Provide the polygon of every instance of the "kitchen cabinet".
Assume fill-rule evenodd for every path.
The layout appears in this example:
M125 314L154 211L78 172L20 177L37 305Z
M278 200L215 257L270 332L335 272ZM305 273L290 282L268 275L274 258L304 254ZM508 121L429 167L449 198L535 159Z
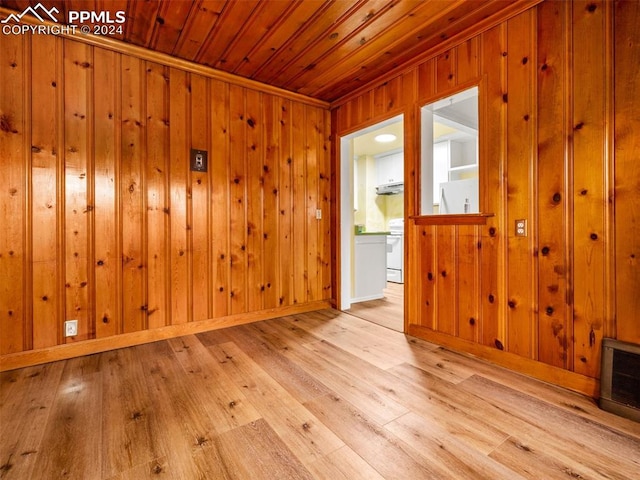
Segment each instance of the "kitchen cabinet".
M377 185L383 185L391 183L404 182L404 155L402 150L401 152L389 153L375 157L376 161L377 177Z
M351 301L353 303L383 298L386 285L387 267L387 237L386 233L368 233L355 236L355 276L354 295Z

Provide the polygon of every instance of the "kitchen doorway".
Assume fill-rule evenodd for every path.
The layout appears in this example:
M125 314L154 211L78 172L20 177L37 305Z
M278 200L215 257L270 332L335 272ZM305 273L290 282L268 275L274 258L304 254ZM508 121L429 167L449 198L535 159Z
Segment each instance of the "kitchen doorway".
M403 116L399 115L340 138L341 258L341 282L340 309L359 317L398 331L404 331L404 131Z

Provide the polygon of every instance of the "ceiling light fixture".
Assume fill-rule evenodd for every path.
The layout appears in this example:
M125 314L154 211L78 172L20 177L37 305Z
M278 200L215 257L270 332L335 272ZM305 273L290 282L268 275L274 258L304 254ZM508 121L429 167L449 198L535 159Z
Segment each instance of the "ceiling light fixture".
M374 137L374 141L381 143L386 143L393 142L397 138L395 135L391 134L381 134Z

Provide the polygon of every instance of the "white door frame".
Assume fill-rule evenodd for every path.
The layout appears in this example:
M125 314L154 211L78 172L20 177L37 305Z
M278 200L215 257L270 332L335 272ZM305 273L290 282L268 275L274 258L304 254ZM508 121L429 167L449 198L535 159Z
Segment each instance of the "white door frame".
M339 138L339 154L340 176L339 194L340 208L340 240L339 244L341 261L340 266L341 290L339 310L348 310L351 306L353 295L353 250L354 228L354 159L353 142L354 138L403 119L404 114L399 114Z

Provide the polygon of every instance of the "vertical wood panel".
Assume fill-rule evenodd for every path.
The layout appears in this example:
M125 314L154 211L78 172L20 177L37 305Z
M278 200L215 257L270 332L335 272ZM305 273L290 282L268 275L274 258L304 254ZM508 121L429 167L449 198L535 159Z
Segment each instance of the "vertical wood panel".
M120 55L100 49L95 49L94 53L95 91L99 93L94 96L95 111L94 134L95 138L94 151L94 175L93 179L96 202L94 210L95 246L95 301L96 339L117 334L121 323L119 292L121 288L119 275L122 263L118 245L119 225L118 197L121 190L118 180L120 172L120 128L121 112L119 89Z
M279 163L281 155L280 121L280 104L277 98L271 95L263 95L263 119L264 133L263 192L263 250L264 254L263 271L263 279L264 291L263 298L263 308L274 308L278 306L279 277L278 265L282 256L279 246L278 226L279 212L279 198L281 194L279 190Z
M235 86L230 86L230 118L229 122L230 140L230 232L231 309L230 313L238 313L246 311L247 298L247 268L246 245L247 238L246 217L246 193L247 185L246 146L245 98L243 89Z
M292 305L294 301L294 261L292 253L293 249L293 162L292 145L293 141L292 118L292 102L288 100L281 100L279 112L280 138L281 149L279 163L279 226L278 237L280 249L279 254L279 263L280 275L278 301L280 305Z
M420 285L420 289L418 298L420 299L420 316L417 322L411 322L433 329L437 329L437 318L438 298L436 293L437 279L437 267L435 263L436 250L435 236L436 226L420 227L418 230L418 238L416 244L420 245L420 267L419 271Z
M230 183L229 172L229 86L222 82L210 80L211 102L211 147L210 151L211 187L211 218L212 230L211 245L213 293L213 317L220 317L229 314L230 293L230 284L229 225L229 187Z
M456 231L457 244L456 255L456 269L458 300L457 323L456 332L459 337L470 341L477 342L477 336L479 319L478 308L480 274L479 245L480 239L477 226L457 226Z
M307 122L305 106L293 103L292 114L292 170L293 184L292 223L293 243L292 258L294 282L293 287L293 303L304 303L307 297L308 285L307 256L307 207L305 187L307 178L306 163L307 144L306 129Z
M437 83L436 80L436 59L431 59L419 65L417 69L418 81L418 99L431 98L435 95Z
M546 363L563 368L569 367L572 334L570 324L567 285L569 267L565 253L567 249L567 233L566 222L568 193L566 187L568 180L565 175L568 160L567 143L567 101L568 81L566 77L568 20L568 3L548 2L541 5L538 10L538 56L537 63L539 88L537 97L538 131L538 241L539 289L538 359Z
M211 285L209 279L210 267L209 251L210 253L209 228L210 207L209 194L210 189L208 172L190 172L191 196L191 216L190 229L191 235L192 287L192 319L196 321L203 320L211 317L210 312ZM191 129L191 138L190 147L201 150L207 150L210 143L209 138L210 127L208 123L210 102L208 80L200 75L191 75L191 113L190 117ZM212 167L208 166L208 171Z
M58 218L59 211L58 198L58 127L57 122L59 105L58 85L62 85L57 59L59 42L52 42L43 35L33 35L31 39L31 71L33 75L31 90L32 98L37 99L38 107L32 110L31 126L32 160L31 188L33 265L33 348L42 348L56 345L58 340L57 321L61 301L59 297L58 244L57 232L59 231Z
M122 332L134 332L146 329L146 311L147 305L145 288L146 272L145 237L144 175L142 167L146 157L145 130L145 83L144 62L127 56L123 56L121 73L122 85L122 122L120 184L122 240L123 309Z
M604 27L606 2L596 1L589 3L576 1L573 6L573 68L576 81L573 97L573 136L574 154L573 161L574 231L574 311L575 371L590 376L596 376L600 365L600 347L604 329L605 315L605 244L606 240L605 219L607 196L605 189L606 158L605 151L605 103L607 82L603 67L594 72L593 65L606 66L607 41Z
M146 130L147 156L146 169L147 237L146 241L147 249L147 318L148 328L157 328L165 326L170 322L169 290L170 272L169 253L168 249L170 213L168 198L169 166L169 118L169 73L167 68L161 65L147 62L146 67Z
M331 148L331 133L329 128L331 121L331 115L329 111L320 111L320 115L323 115L321 124L322 148L320 152L320 169L319 176L320 184L319 188L320 206L322 213L322 219L319 224L320 234L320 260L321 276L320 280L321 294L320 299L328 299L332 298L331 266L332 258L331 199L331 160L330 156Z
M436 59L436 88L437 92L445 92L450 90L457 84L456 61L456 50L452 49L440 55Z
M506 190L505 186L506 174L504 167L506 144L505 132L506 112L508 97L506 89L506 28L504 24L483 34L481 38L481 67L484 77L483 86L480 90L479 115L480 128L483 133L480 139L480 199L482 211L493 213L482 232L482 252L483 256L481 289L482 327L480 338L482 344L503 349L506 342L506 292L505 288L506 264L506 228L505 224Z
M246 229L247 263L247 305L248 311L257 311L263 308L263 295L266 287L263 280L263 198L264 164L263 155L264 145L263 129L264 131L263 117L260 112L262 101L262 95L258 92L251 90L246 90L245 118L246 126L247 186L247 225Z
M26 317L26 301L23 290L25 279L25 245L24 230L26 209L25 194L25 135L27 135L27 114L24 110L23 103L26 94L24 80L28 66L24 60L25 50L22 36L14 35L0 35L0 82L2 86L0 93L0 160L0 176L4 187L0 193L0 211L3 217L11 220L3 222L3 230L0 236L0 278L4 279L0 285L0 331L0 355L22 351L27 342L25 325Z
M640 3L633 1L620 1L615 3L615 123L615 181L616 215L615 230L616 250L615 283L617 314L617 338L624 341L640 344L640 323L637 316L640 311L640 234L640 164L637 157L640 150L640 136L637 128L640 123L640 76L636 70L640 62Z
M458 281L457 277L456 266L457 242L455 226L437 226L435 236L435 252L436 258L435 263L437 270L434 274L436 278L436 301L437 305L435 322L437 331L453 335L457 335L458 294L457 285Z
M80 43L70 42L65 45L65 88L64 104L65 118L65 252L66 319L78 319L78 336L68 337L64 341L70 342L89 338L90 328L89 299L89 264L90 218L88 179L89 169L89 140L90 132L89 125L92 63L92 48Z
M508 351L526 357L532 357L533 323L534 302L531 282L535 282L532 261L532 238L535 233L535 219L530 216L530 205L529 200L532 196L531 182L533 165L535 112L533 108L533 82L535 71L534 47L531 41L533 23L533 11L528 11L508 21L507 30L508 53L507 62L508 101L507 106L507 146L506 169L508 177L507 190L508 271L507 276L508 290L506 302L508 306L507 329ZM516 219L528 219L528 237L515 237L514 227Z
M188 135L188 126L189 90L188 76L185 72L171 67L169 75L170 95L171 100L170 109L170 157L169 161L170 197L170 253L171 275L170 287L171 297L171 324L187 323L190 319L189 300L189 263L188 237L187 232L188 228L187 210L188 206L187 189L189 159Z
M461 84L476 79L479 75L479 37L474 37L455 48L456 53L455 57L456 61L457 84Z
M322 138L320 133L318 113L315 107L305 106L306 130L305 134L306 142L305 148L306 154L305 164L306 168L306 217L302 221L306 223L307 252L306 256L307 284L306 300L311 301L319 300L321 296L321 291L319 283L321 268L319 260L319 222L316 218L316 212L319 207L318 193L319 189L319 158Z

